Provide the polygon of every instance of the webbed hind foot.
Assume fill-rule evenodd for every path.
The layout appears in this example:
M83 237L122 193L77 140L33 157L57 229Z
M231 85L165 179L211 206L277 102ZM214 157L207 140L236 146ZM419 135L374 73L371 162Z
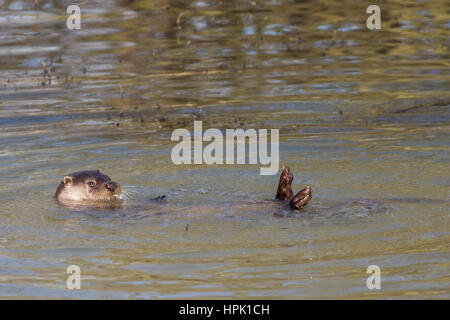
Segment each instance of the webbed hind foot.
M290 170L288 166L283 166L283 169L280 178L277 191L276 198L278 200L289 200L292 196L293 194L291 186L294 177Z
M297 210L301 210L310 201L312 197L312 192L311 188L308 186L302 190L295 195L290 202L290 205L291 209Z

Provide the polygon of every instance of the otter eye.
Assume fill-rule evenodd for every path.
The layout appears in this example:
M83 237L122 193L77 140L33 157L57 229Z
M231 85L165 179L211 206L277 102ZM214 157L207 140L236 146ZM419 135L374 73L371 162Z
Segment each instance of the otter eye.
M95 183L93 181L89 181L91 182L88 182L88 184L90 187L94 187Z

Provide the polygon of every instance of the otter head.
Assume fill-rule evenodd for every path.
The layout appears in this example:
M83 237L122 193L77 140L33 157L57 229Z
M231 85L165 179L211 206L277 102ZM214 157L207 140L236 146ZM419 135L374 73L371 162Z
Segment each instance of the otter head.
M56 192L55 197L59 202L63 202L67 201L72 202L82 202L105 201L109 201L119 199L122 191L121 187L118 183L114 182L107 176L101 173L98 171L84 171L76 172L64 177Z

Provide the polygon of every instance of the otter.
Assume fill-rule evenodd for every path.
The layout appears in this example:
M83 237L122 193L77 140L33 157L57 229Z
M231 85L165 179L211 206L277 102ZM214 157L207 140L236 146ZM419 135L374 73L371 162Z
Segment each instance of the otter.
M404 203L416 202L433 203L444 203L440 200L423 198L366 199L359 199L347 201L332 207L312 206L309 211L305 209L312 198L312 190L309 185L294 195L291 187L294 177L289 167L283 166L274 200L253 201L245 202L246 207L254 205L259 208L268 206L273 207L276 211L275 216L285 216L296 215L303 212L327 214L351 207L364 207L369 210L380 208L385 202ZM112 181L110 177L98 171L83 171L75 172L64 177L55 193L55 199L63 205L75 208L87 206L98 208L115 209L122 206L122 189L119 183ZM159 205L165 203L167 196L159 196L151 201L140 204L132 203L132 207L138 211L147 210L156 210ZM174 208L168 208L161 213L168 211L172 212ZM244 204L240 203L236 203L238 208Z
M85 203L114 201L120 199L122 191L121 185L113 181L112 181L110 177L101 173L99 170L94 171L80 171L72 173L64 177L56 191L55 198L58 202L62 203L66 202Z
M110 177L98 171L83 171L75 172L64 177L56 191L55 198L59 203L72 203L91 204L101 202L108 202L120 200L122 189L119 183L112 181ZM280 202L287 204L289 208L295 211L301 211L308 203L312 198L312 189L308 186L301 190L294 197L291 185L293 181L294 177L289 167L283 166L279 181L275 199ZM153 199L159 201L166 198L164 196Z

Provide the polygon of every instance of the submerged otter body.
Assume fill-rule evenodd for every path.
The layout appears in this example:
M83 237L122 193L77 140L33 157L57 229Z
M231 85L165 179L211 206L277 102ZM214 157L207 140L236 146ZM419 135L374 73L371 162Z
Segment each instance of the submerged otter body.
M116 201L120 198L122 190L121 185L111 180L109 176L103 174L98 170L96 171L83 171L75 172L63 178L55 194L55 198L59 203L82 204L89 204L106 203ZM294 196L291 187L292 182L294 178L288 167L283 166L278 186L276 197L277 201L286 203L292 210L300 210L305 207L312 197L312 191L309 185Z
M103 174L98 170L96 171L83 171L75 172L64 177L56 191L55 195L55 199L59 202L91 203L94 202L107 202L119 199L122 191L120 184L117 183L111 180L109 176Z

